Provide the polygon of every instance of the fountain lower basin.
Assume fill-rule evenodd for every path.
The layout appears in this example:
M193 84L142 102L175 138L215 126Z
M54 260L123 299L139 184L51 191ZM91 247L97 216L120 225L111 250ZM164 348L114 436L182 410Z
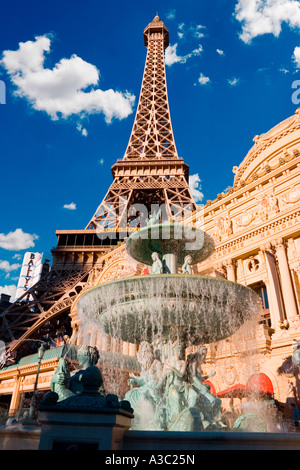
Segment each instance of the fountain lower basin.
M259 297L249 288L223 279L196 275L165 274L161 275L151 275L121 279L103 284L91 289L82 295L78 303L78 309L79 317L85 322L89 321L113 337L125 341L138 344L144 341L152 342L157 339L176 339L180 334L184 337L186 344L192 345L215 342L227 338L237 331L241 325L252 318L259 305Z

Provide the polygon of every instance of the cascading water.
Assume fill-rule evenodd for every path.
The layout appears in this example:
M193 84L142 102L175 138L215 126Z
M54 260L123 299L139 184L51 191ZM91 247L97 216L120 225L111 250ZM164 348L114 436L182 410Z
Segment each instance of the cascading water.
M179 336L181 331L185 335L188 346L219 341L230 336L246 321L250 320L257 310L257 296L252 290L238 284L215 278L167 274L167 275L146 276L124 279L107 283L92 289L81 298L78 306L80 318L86 323L88 321L98 325L108 334L114 338L138 344L144 341L152 342L159 337L167 339L175 330Z
M214 246L210 236L198 229L168 223L151 226L134 233L127 241L126 250L133 259L148 265L159 258L164 273L122 279L100 285L84 293L78 303L78 312L83 331L98 329L115 339L140 345L138 357L141 367L141 373L132 376L129 381L131 389L125 396L135 410L135 419L132 427L136 429L183 430L189 431L216 430L227 428L221 418L221 400L213 395L205 384L205 378L201 368L206 359L207 348L218 348L218 356L226 369L230 357L239 357L240 376L250 374L253 368L251 362L257 318L261 305L259 297L249 288L223 279L177 273L177 264L182 264L188 255L192 264L205 259L213 252ZM183 352L190 350L191 354L187 358ZM154 251L158 256L152 257ZM220 354L222 347L225 352Z

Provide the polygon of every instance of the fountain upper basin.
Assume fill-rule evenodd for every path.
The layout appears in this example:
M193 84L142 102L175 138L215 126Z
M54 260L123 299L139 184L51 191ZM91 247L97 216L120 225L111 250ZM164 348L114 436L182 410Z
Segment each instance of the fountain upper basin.
M143 341L151 342L158 338L170 338L174 334L182 333L190 344L210 343L224 339L236 332L241 325L252 318L260 305L259 297L251 289L236 283L217 278L194 275L162 274L164 275L150 275L120 279L97 286L84 293L78 302L78 313L83 322L90 321L111 336L121 340L137 344Z
M151 265L153 261L151 256L153 252L157 252L162 258L166 255L173 254L176 258L178 264L182 265L186 256L189 255L191 258L191 264L195 264L208 258L213 252L215 247L213 238L208 234L202 230L193 226L176 223L164 222L166 223L145 227L131 234L126 243L126 251L135 260L144 264Z

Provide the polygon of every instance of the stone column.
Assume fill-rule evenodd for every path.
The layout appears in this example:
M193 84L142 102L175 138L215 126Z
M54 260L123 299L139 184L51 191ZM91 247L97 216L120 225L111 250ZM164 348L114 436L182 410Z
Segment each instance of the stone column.
M234 282L236 282L236 275L235 266L235 262L231 260L229 260L225 262L224 265L226 268L227 276L227 280Z
M284 312L279 281L276 266L274 254L272 252L272 248L270 244L262 247L259 249L261 250L259 254L264 257L267 269L268 279L265 283L267 290L268 299L270 307L271 326L275 329L279 327L280 322L284 321Z
M280 320L280 315L278 311L278 309L276 305L276 299L274 299L271 282L269 280L265 280L264 283L266 287L267 294L269 306L270 316L271 322L271 326L273 329L277 325ZM274 302L275 300L275 304L274 306Z
M136 344L130 343L129 344L129 355L132 356L136 357L138 349L138 346Z
M20 397L20 392L21 378L19 375L19 374L14 377L15 383L14 389L12 395L11 401L10 404L9 412L10 416L14 411L18 409Z
M129 343L124 341L123 340L122 349L122 354L125 355L129 355Z
M299 309L300 301L300 267L299 262L298 260L298 265L291 270L291 276L292 274L293 283L296 297L296 301Z
M292 280L287 258L286 249L284 241L281 238L275 241L276 254L281 278L282 290L287 320L291 319L293 317L298 314L298 312Z

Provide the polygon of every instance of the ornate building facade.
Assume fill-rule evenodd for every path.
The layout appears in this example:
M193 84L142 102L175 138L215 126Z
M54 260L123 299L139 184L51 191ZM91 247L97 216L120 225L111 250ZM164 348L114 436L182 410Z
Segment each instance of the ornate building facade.
M299 390L297 386L297 369L290 363L294 340L299 339L300 329L299 319L300 295L299 275L300 245L300 112L299 108L295 114L262 135L254 137L254 145L238 167L233 167L234 177L233 186L228 188L226 193L219 194L215 200L206 202L203 215L204 227L215 239L216 249L210 259L198 266L198 273L224 276L229 280L243 284L252 288L260 295L263 308L257 331L259 345L256 362L257 372L268 378L275 397L282 403L286 403L288 398L299 401ZM218 383L217 377L213 379L216 390L228 386L232 386L238 383L238 367L235 367L229 381ZM292 395L288 395L292 389Z
M132 231L140 227L132 224L134 214L126 213L126 208L141 201L150 211L152 205L165 208L164 219L180 219L188 206L191 215L184 221L207 231L215 239L215 251L207 260L193 267L194 273L220 277L252 287L262 299L262 311L256 327L255 360L255 373L262 387L284 406L291 397L297 404L300 397L298 386L298 372L291 364L290 358L293 351L293 341L300 337L300 110L263 135L254 137L254 144L239 166L233 168L234 176L233 186L198 211L188 185L188 166L177 154L169 112L164 61L164 50L168 44L168 29L156 16L144 31L147 56L139 103L129 143L123 159L118 161L112 168L113 182L102 202L84 230L57 231L57 247L52 250L53 264L51 271L29 291L33 299L26 302L21 298L0 312L0 337L8 346L9 355L16 357L15 363L0 370L0 396L11 396L10 410L18 409L24 392L32 391L37 364L34 355L30 356L39 340L56 334L57 330L68 335L72 344L88 343L102 351L112 351L134 357L139 346L114 340L101 332L90 331L89 337L83 337L77 311L77 303L82 294L91 288L109 280L142 274L144 266L132 262L126 254L124 238ZM210 380L212 391L222 397L234 397L229 392L247 384L240 373L238 359L229 347L219 352L214 345L210 345L205 366L209 371L213 365L216 372ZM55 348L50 358L42 362L38 390L49 390L51 375L55 369L60 356L55 357Z

